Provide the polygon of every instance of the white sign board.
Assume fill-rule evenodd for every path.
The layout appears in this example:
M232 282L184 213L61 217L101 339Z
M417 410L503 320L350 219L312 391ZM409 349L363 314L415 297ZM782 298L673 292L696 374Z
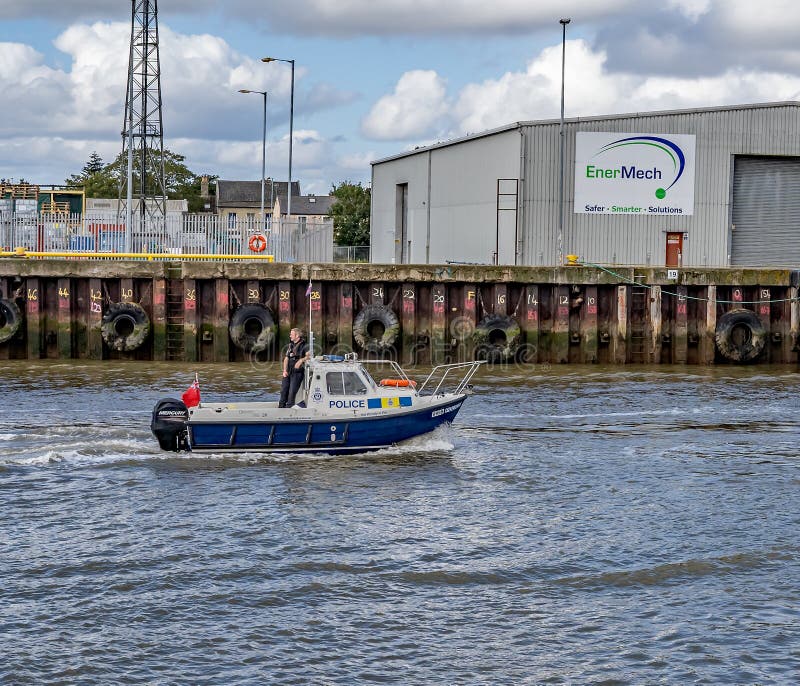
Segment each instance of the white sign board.
M646 134L577 132L576 142L574 213L594 214L679 216L693 214L695 177L695 136L683 134Z

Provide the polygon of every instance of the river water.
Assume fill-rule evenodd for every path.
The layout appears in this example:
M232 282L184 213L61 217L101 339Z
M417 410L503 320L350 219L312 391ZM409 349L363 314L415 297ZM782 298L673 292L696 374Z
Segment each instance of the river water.
M204 399L256 399L277 394L279 373L275 366L3 362L0 382L0 684L794 684L800 680L800 456L797 410L800 376L793 368L487 368L475 380L475 392L451 428L397 449L354 457L180 456L160 452L147 427L155 400L184 390L198 369Z

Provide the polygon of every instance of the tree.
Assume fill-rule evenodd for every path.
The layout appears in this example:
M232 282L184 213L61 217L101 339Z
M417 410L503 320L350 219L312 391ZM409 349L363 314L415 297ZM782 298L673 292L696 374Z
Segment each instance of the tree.
M329 216L334 219L334 244L345 246L359 246L370 245L370 215L371 193L370 189L362 187L360 181L357 185L346 181L332 186L331 193L336 199L329 212Z
M91 154L89 159L82 169L81 176L87 177L102 170L105 166L103 160L94 150Z
M88 162L84 165L81 174L70 176L66 181L67 185L73 187L84 187L87 197L96 198L118 198L120 182L127 175L128 155L121 152L111 164L103 165L102 160L96 153L92 153ZM166 196L172 199L187 199L190 212L203 210L204 201L200 196L201 176L188 169L184 163L186 157L165 148L163 154ZM140 175L134 158L133 179L133 187L138 189ZM160 158L160 151L150 150L153 166L157 168ZM149 191L154 192L152 183L148 183ZM210 180L218 177L209 175Z
M74 174L65 180L65 184L69 187L78 188L83 187L87 198L116 198L118 194L119 179L113 175L108 165L104 164L100 156L96 152L92 152L89 159L83 167L80 174Z

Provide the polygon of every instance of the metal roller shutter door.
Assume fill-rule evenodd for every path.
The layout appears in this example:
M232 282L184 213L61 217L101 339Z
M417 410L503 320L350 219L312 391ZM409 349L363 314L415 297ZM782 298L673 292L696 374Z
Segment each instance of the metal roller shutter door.
M731 264L735 266L763 266L800 267L800 157L770 157L736 156L734 161L733 204L732 222L735 228L732 234Z

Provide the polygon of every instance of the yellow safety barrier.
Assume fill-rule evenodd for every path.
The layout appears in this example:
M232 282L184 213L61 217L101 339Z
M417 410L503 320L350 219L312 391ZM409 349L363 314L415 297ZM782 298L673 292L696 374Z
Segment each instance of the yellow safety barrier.
M62 252L29 251L24 248L17 248L12 251L0 251L0 257L35 258L103 259L139 259L151 261L158 260L259 260L274 263L274 255L224 254L194 254L188 253L184 254L164 253L103 253L66 251Z

